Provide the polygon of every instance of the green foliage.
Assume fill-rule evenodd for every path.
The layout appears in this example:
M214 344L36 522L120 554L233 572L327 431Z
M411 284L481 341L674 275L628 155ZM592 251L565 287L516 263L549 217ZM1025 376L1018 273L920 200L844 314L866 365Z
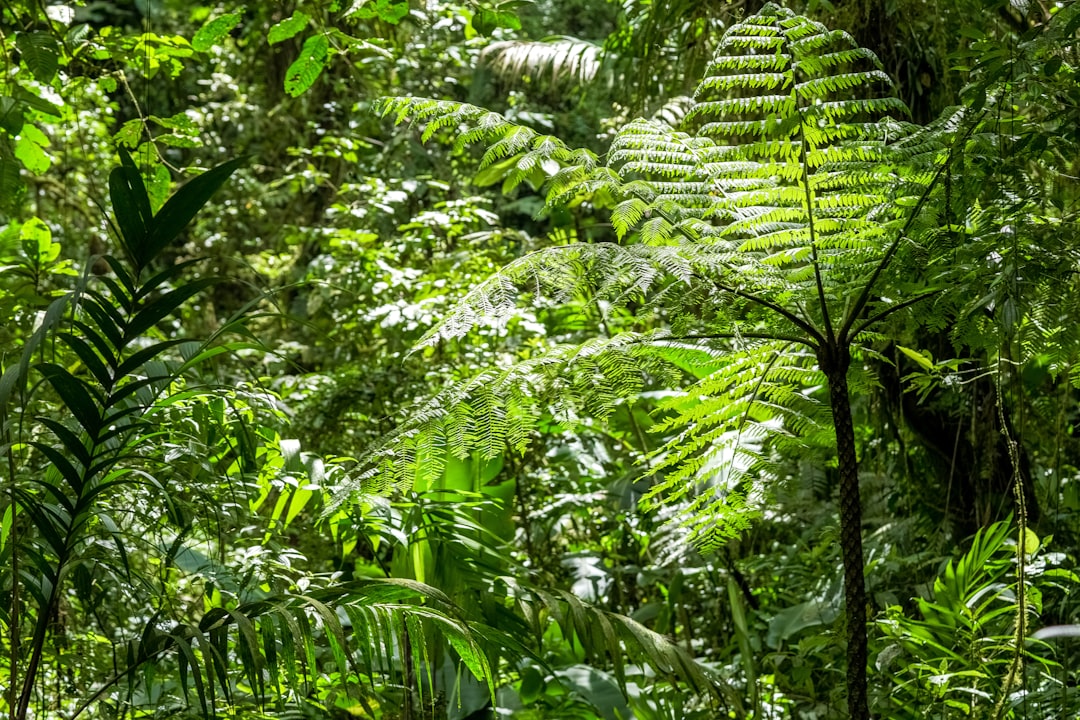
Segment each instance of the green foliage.
M524 718L860 717L850 668L871 667L873 710L883 717L1074 716L1078 484L1076 270L1076 4L903 0L800 3L747 18L740 3L669 0L428 3L303 1L281 4L0 2L0 393L5 397L0 557L0 710L16 710L42 609L83 466L87 426L110 417L117 433L94 453L114 483L90 498L48 625L27 717L267 715L464 720L493 713ZM972 555L964 538L1004 517L1021 499L1046 546L1017 565L1005 530L983 531ZM210 212L189 213L217 183L201 159L229 152L250 159L215 191ZM375 105L431 129L431 135L390 134L370 98L425 95ZM861 609L874 618L868 663L857 659ZM129 397L103 410L116 369Z
M541 407L556 406L555 417L574 420L582 409L604 417L614 403L641 393L647 380L672 376L658 365L713 356L710 372L684 399L666 406L675 413L657 429L682 429L664 449L658 469L675 468L652 491L676 501L692 492L696 480L708 487L690 507L689 522L699 540L709 545L746 527L746 475L760 475L779 445L820 428L820 409L804 391L824 380L814 369L819 347L856 340L873 323L908 304L873 300L874 284L914 222L945 157L936 142L881 114L904 112L902 102L873 92L888 81L871 52L855 47L850 37L773 6L729 28L686 116L692 132L679 131L658 121L634 120L617 131L602 167L591 154L472 106L402 97L383 102L383 114L425 122L425 140L445 128L460 128L455 144L486 143L480 173L498 164L507 173L504 191L529 178L535 186L545 182L549 207L587 200L610 209L610 222L623 244L577 244L540 250L519 259L474 289L419 344L460 337L479 322L500 322L517 309L519 298L584 299L610 306L641 305L671 322L673 334L616 336L573 348L557 348L510 369L482 375L439 396L392 437L383 482L400 482L428 461L438 474L442 448L460 458L474 447L490 458L507 443L521 451ZM581 360L587 382L561 383ZM800 344L814 352L792 352Z
M1039 558L1040 544L1032 532L1021 550L1014 536L1015 526L1001 521L977 533L969 550L956 562L949 560L933 583L931 596L916 598L919 620L906 615L900 606L890 607L878 622L884 644L875 663L878 672L897 679L887 698L892 718L943 717L954 711L969 717L1019 717L1025 714L1053 715L1066 711L1059 665L1053 658L1053 646L1030 638L1021 649L1015 646L1017 618L1027 627L1036 625L1044 606L1044 593L1075 590L1076 577L1071 571L1053 567L1045 558ZM1024 678L1014 678L1008 670L1015 652L1024 654ZM1023 577L1017 577L1017 555L1023 551L1029 564ZM996 702L1002 695L1010 698L1003 713L997 710ZM1019 583L1025 585L1026 607L1020 605ZM1012 685L1025 688L1024 693L1014 694Z
M208 539L187 485L204 483L208 460L232 465L241 479L255 460L250 427L240 426L235 439L214 430L185 436L186 418L197 419L202 403L224 415L221 391L201 383L195 371L223 353L246 348L246 343L226 343L223 337L241 326L231 322L206 342L191 338L161 339L158 327L218 280L206 277L178 284L193 260L153 269L165 250L240 164L230 160L188 182L153 213L141 176L127 152L121 149L122 164L109 176L118 235L129 262L105 256L110 274L83 278L76 290L54 299L18 361L5 366L0 391L5 448L13 482L5 502L1 550L10 562L1 582L9 601L0 620L6 634L29 628L30 636L13 651L11 710L14 717L27 717L41 677L58 673L49 642L68 642L68 632L53 623L58 612L72 602L86 613L97 613L110 586L152 610L139 633L110 641L115 659L113 676L79 680L87 695L70 697L70 709L77 715L125 683L129 697L122 706L165 705L153 680L169 656L179 679L172 701L190 706L193 690L203 716L221 706L264 705L272 696L280 709L308 693L314 672L326 663L316 659L316 639L326 641L336 683L329 696L364 700L364 682L373 691L377 677L406 671L433 682L421 648L427 627L438 626L463 663L494 692L492 669L472 627L462 622L448 597L422 584L391 580L334 584L321 590L273 592L247 589L195 549ZM163 578L182 570L211 583L205 610L193 619L174 614L167 595L154 595ZM56 256L41 222L23 224L24 247L34 279ZM240 447L195 463L191 475L183 477L181 458L215 439L219 442L239 441ZM139 537L129 502L141 508L156 508L158 515L141 524L150 537ZM22 415L46 404L47 388L60 412L36 417L28 426ZM280 440L281 471L293 471L295 448ZM289 495L281 527L287 526L305 502ZM355 649L350 651L341 618L347 618ZM270 519L275 522L285 509L280 502ZM67 352L47 348L57 341ZM32 361L39 354L55 361ZM146 700L131 696L137 687ZM179 428L164 430L179 418Z

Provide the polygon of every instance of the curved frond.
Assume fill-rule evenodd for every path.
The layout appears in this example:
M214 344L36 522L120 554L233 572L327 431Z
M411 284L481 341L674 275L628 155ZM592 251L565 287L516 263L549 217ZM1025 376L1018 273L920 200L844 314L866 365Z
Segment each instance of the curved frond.
M572 82L583 85L592 81L600 70L602 58L602 48L593 43L568 36L559 36L537 41L512 40L495 42L485 48L481 55L482 59L498 73L504 77L514 80L524 77L549 80L555 86L565 82Z
M777 479L776 461L783 451L804 450L808 444L828 444L828 408L809 392L825 383L812 354L796 351L786 344L766 341L717 356L713 371L685 391L665 402L662 408L670 414L656 429L677 431L668 442L654 453L653 472L659 479L643 500L647 506L659 503L688 503L682 519L695 543L708 549L740 534L758 513L769 482Z

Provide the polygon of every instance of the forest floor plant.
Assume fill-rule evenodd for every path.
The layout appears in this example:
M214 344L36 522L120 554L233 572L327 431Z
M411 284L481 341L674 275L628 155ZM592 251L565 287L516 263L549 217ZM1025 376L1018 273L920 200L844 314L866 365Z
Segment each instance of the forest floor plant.
M217 491L239 500L254 488L255 495L236 506L254 514L274 484L247 482L269 472L300 473L298 449L261 432L235 386L226 394L199 379L194 369L225 353L258 346L224 341L229 332L245 333L241 321L226 323L213 338L162 338L157 327L219 279L207 276L183 282L183 274L199 260L174 262L166 251L241 162L233 160L196 176L155 210L135 161L121 148L122 164L110 174L110 192L122 257L107 256L70 291L53 300L0 379L0 400L7 492L0 502L0 627L8 644L3 660L8 688L0 702L13 720L60 712L71 718L97 707L120 717L141 707L191 707L191 690L204 717L228 707L305 707L344 698L369 710L376 683L400 674L409 676L421 698L432 685L431 668L419 649L434 627L492 694L494 674L474 635L481 627L461 621L461 611L444 594L420 583L390 579L329 583L297 576L282 556L276 577L254 587L198 550L211 545L225 513ZM282 491L263 543L303 507L280 517L294 497ZM116 606L131 605L114 617Z

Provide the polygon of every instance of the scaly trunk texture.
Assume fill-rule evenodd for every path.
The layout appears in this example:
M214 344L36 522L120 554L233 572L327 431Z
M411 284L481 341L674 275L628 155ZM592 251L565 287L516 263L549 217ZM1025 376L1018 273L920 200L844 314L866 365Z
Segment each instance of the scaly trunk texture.
M869 720L867 689L867 665L866 598L861 531L862 513L855 439L847 378L850 356L844 349L829 357L822 357L822 368L828 380L838 456L840 529L845 591L847 638L847 671L848 713L850 720Z

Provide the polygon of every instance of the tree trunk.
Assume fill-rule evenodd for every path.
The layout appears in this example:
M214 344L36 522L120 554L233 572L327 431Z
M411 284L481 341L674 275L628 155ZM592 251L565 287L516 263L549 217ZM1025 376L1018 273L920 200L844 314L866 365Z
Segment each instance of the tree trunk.
M845 348L831 357L822 357L821 365L828 381L838 455L840 531L845 593L847 636L847 667L848 717L852 720L869 720L867 692L867 666L866 597L861 532L862 513L855 439L847 378L850 357Z

